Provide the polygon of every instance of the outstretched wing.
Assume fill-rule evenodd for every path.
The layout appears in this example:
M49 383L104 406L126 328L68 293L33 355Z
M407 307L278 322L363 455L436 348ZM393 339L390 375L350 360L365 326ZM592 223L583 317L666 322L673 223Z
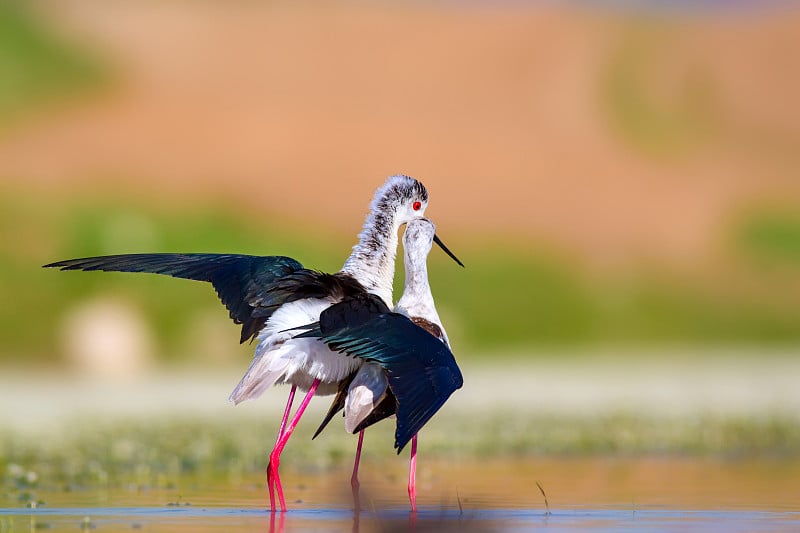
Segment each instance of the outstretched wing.
M300 336L318 337L334 350L377 363L386 370L389 378L389 387L396 400L397 426L395 436L395 447L399 453L408 442L441 407L453 392L462 386L463 378L451 351L445 344L401 314L390 312L383 302L371 295L365 295L358 298L348 299L327 309L321 314L319 324Z
M274 310L285 301L285 292L275 293L270 291L279 281L289 275L304 269L298 261L285 256L252 256L248 255L195 253L189 254L159 253L155 254L130 254L95 257L54 262L44 266L66 270L137 272L154 273L187 279L210 282L235 323L242 324L241 342L251 339L258 333Z

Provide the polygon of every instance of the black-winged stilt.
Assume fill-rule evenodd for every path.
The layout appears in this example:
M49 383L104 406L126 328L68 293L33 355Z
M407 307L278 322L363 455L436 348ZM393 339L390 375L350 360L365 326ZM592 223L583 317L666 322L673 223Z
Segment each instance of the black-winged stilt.
M344 408L346 431L359 434L353 473L351 480L356 507L358 511L358 471L365 428L391 415L397 414L395 446L398 452L411 440L411 451L408 490L412 511L416 511L416 457L418 432L464 381L450 349L449 342L435 306L427 276L427 257L436 238L434 224L424 217L408 222L403 237L405 273L404 293L392 312L380 301L373 297L369 306L352 300L331 306L320 314L320 322L301 337L319 337L333 349L367 360L340 384L340 388L328 413L314 436L318 435L338 411Z
M59 261L44 266L68 270L138 272L156 273L181 278L210 282L235 323L242 324L241 342L257 337L258 343L250 368L230 396L235 403L257 397L272 384L287 383L291 388L275 446L270 454L267 476L271 510L276 511L275 496L277 491L282 512L287 510L278 471L281 453L314 393L331 394L337 391L339 382L353 373L362 364L363 358L342 356L315 339L295 337L299 327L319 320L321 311L338 302L361 301L368 295L390 306L399 227L422 216L428 204L428 193L422 183L410 177L398 175L389 178L375 193L358 242L339 273L327 274L305 268L296 260L282 256L254 256L230 254L126 254ZM290 421L289 416L297 388L308 392ZM438 243L453 258L452 253L437 239Z

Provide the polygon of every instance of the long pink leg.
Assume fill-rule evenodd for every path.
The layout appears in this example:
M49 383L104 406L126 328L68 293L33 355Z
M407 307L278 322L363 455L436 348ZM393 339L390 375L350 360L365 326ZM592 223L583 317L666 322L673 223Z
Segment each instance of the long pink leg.
M354 501L354 506L356 511L360 510L360 501L359 492L360 484L358 478L358 472L364 436L364 431L363 429L359 432L359 436L357 448L351 480L351 485Z
M276 439L276 443L273 452L280 441L281 436L283 435L293 402L294 396L296 391L296 387L294 384L291 388L287 403L278 434ZM271 511L276 512L273 475L271 463L268 463L266 470L267 483L269 494Z
M296 427L307 406L314 394L320 382L320 379L315 379L291 421L281 434L275 448L270 455L270 466L272 469L272 479L280 501L281 512L287 511L282 486L278 472L280 461L280 456L292 433Z
M278 435L278 439L276 440L276 444L280 437L283 433L285 429L288 419L296 390L296 385L292 385L286 408L283 416Z
M411 509L414 514L417 510L416 503L416 464L417 442L417 433L412 438L409 479L408 488L408 493L411 505Z

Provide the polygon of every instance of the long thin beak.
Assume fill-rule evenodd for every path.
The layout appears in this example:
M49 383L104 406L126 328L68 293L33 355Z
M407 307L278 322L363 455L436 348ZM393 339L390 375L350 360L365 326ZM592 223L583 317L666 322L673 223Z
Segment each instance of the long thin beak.
M433 239L436 244L450 257L458 264L463 267L464 265L446 246L437 235L434 235Z

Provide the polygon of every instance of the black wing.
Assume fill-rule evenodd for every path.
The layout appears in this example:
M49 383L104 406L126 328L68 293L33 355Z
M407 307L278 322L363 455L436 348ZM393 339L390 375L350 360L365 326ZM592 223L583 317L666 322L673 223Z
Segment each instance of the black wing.
M345 408L345 402L349 387L356 374L356 371L349 376L339 383L338 391L332 402L330 407L326 415L312 437L312 440L316 438L324 429L336 414Z
M272 292L278 282L291 274L304 270L301 264L292 258L281 256L256 256L232 254L212 254L200 253L184 254L164 253L160 254L133 254L115 255L59 261L44 266L65 270L140 272L153 273L188 279L210 282L235 323L242 324L241 342L251 339L258 333L274 310L286 300L286 291Z
M251 302L254 308L253 315L257 317L264 316L268 317L279 306L289 302L307 298L332 298L335 302L348 298L359 298L367 294L366 289L354 278L348 274L342 273L329 274L307 269L299 269L281 277L257 294Z
M344 300L323 311L320 317L320 322L310 324L311 330L298 337L322 337L322 331L331 332L362 324L372 319L377 315L390 312L388 306L377 296L367 293L360 293ZM312 437L312 440L320 434L336 414L344 408L349 386L356 374L356 371L339 383L338 390L325 417ZM388 416L395 413L392 411Z
M380 421L397 413L397 401L390 387L385 396L374 408L360 424L355 428L354 433L356 433Z
M358 298L349 299L328 308L321 315L319 324L299 337L318 337L334 350L380 364L388 373L389 387L396 400L397 426L395 436L395 447L399 453L408 442L440 408L454 391L462 386L463 378L452 353L446 345L403 315L390 312L380 299L371 295L365 295Z

